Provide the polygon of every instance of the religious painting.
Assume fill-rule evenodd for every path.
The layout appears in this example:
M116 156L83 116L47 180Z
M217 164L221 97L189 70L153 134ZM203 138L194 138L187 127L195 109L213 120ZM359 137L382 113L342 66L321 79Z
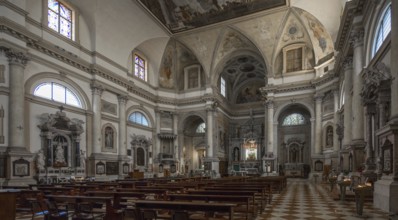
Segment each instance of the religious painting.
M106 174L109 175L118 175L119 173L119 163L117 162L106 162Z
M236 103L239 104L253 102L261 101L262 100L262 96L260 90L259 91L260 85L248 85L243 88L237 96Z
M26 160L21 158L22 159L15 160L13 163L13 176L20 176L18 177L29 176L30 174L30 166L29 161Z
M328 126L326 130L326 147L333 147L333 128L332 126Z
M138 166L145 166L145 152L143 148L139 147L138 149L137 147L137 154L136 152L137 159L136 157L137 165Z
M5 178L6 171L5 167L6 169L6 158L0 158L0 178Z
M315 171L323 171L323 162L319 160L315 161Z
M382 147L382 156L381 160L382 172L388 175L393 172L393 146L391 142L387 140Z
M52 156L53 162L53 166L56 167L64 167L68 166L68 150L69 146L68 139L65 137L61 135L58 135L54 137L52 141L52 152L53 158Z
M162 65L159 75L159 83L161 87L170 89L175 87L174 86L174 76L173 72L175 72L174 66L175 61L174 57L175 55L174 47L171 45L166 48L163 56Z
M176 165L174 164L173 163L170 167L170 172L172 173L176 173Z
M286 0L252 0L248 1L236 0L188 0L184 1L176 0L159 1L149 0L139 0L139 2L165 26L170 32L175 33L200 27L251 14L254 13L286 5L287 4Z

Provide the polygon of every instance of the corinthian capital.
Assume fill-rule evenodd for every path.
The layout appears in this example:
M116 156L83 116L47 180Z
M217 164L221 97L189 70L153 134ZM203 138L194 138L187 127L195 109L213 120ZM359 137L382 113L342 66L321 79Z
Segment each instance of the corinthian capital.
M353 58L352 56L348 56L347 58L346 56L342 64L343 65L343 69L345 70L348 69L353 68Z
M6 53L6 55L10 64L13 64L25 66L29 59L28 58L25 53L21 52L17 52L12 50L7 50Z
M351 33L350 37L350 41L354 48L360 46L362 46L364 42L364 29L362 28L355 28Z
M129 99L127 95L117 95L117 96L119 103L123 103L123 104L127 102L128 98Z
M97 95L101 96L103 91L104 91L104 89L102 85L99 85L94 83L90 85L92 86L91 87L93 95Z

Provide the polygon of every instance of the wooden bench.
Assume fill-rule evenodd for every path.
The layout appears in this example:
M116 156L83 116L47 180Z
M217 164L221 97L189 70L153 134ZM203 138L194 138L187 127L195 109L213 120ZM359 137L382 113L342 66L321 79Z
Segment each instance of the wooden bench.
M245 196L223 195L224 196L216 195L209 195L189 194L167 194L168 198L172 201L203 201L208 203L211 202L226 202L234 204L238 205L237 206L234 211L239 213L239 205L244 206L244 210L241 212L245 213L246 219L249 219L249 214L251 214L253 218L254 217L256 216L257 212L256 205L252 203L253 199L252 196Z
M228 213L229 218L228 219L232 220L233 218L235 204L223 203L212 203L194 202L172 201L167 201L145 200L136 200L135 204L138 220L143 219L141 214L143 210L166 210L174 212L203 212L212 213L216 212L221 213Z

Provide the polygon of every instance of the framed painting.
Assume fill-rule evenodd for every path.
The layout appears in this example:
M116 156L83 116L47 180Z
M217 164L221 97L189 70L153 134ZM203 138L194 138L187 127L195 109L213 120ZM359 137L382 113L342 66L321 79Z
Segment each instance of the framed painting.
M105 164L102 162L98 162L96 165L96 173L97 175L101 175L105 174Z

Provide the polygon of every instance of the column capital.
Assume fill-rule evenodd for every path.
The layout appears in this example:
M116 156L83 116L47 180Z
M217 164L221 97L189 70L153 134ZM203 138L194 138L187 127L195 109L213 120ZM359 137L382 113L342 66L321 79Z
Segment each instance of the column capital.
M321 103L323 99L324 95L324 94L317 93L314 95L314 99L316 103Z
M343 62L342 65L344 70L351 69L353 68L353 58L352 56L348 56L346 57L345 57Z
M120 104L125 104L129 99L130 98L126 95L124 95L118 94L117 97Z
M13 50L10 49L6 51L6 55L10 64L20 65L24 67L25 67L27 63L29 60L25 53L21 52L17 52Z
M103 86L98 84L92 83L91 86L92 91L93 95L97 95L101 96L104 90L104 87Z
M353 29L350 35L350 42L354 48L358 47L359 46L363 46L364 42L364 31L363 27L359 27L354 29Z
M267 108L268 109L273 109L274 107L274 101L272 100L267 100L266 102L265 100L265 104Z

